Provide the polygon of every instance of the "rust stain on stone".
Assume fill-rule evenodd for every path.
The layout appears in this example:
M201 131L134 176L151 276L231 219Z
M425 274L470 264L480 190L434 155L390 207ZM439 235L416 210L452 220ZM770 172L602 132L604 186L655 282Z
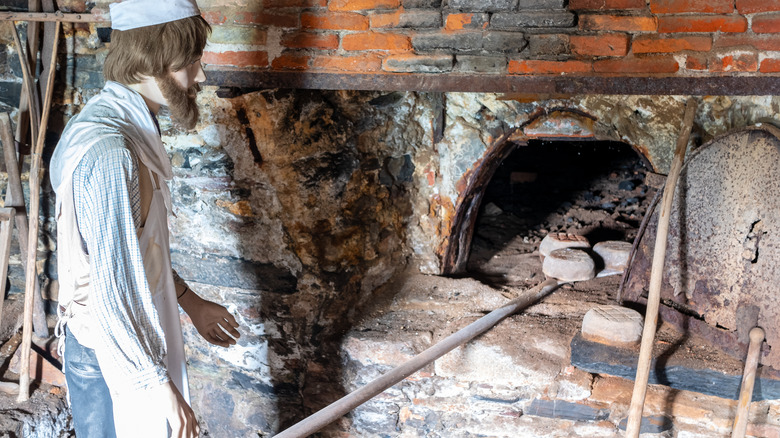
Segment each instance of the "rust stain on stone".
M227 201L221 200L217 200L216 203L217 207L225 208L233 214L239 216L253 216L253 212L250 204L248 200L243 200L233 203Z

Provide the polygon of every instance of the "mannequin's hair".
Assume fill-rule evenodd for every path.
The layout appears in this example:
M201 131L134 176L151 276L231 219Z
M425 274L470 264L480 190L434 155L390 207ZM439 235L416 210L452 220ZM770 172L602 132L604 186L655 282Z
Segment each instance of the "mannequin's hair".
M129 85L142 82L142 76L161 77L172 71L181 70L200 58L211 30L210 25L199 15L166 23L121 31L112 30L110 46L103 69L105 79Z

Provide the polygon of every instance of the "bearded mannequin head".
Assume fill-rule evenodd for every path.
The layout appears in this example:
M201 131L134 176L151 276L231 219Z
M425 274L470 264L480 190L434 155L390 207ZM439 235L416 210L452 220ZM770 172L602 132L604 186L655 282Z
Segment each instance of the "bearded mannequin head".
M106 79L127 85L141 93L152 111L156 113L160 105L167 106L175 123L186 129L193 129L198 120L199 113L195 98L199 88L197 84L206 79L199 62L211 28L201 16L194 16L160 24L125 30L112 30L111 45L104 66L104 75Z

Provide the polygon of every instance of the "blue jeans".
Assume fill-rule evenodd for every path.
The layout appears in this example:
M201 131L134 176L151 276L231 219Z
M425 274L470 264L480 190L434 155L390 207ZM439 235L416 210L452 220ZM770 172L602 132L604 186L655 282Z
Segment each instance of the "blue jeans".
M94 350L81 345L70 330L66 328L66 334L64 358L64 371L68 388L72 415L74 421L76 436L80 438L116 438L111 395L101 372Z

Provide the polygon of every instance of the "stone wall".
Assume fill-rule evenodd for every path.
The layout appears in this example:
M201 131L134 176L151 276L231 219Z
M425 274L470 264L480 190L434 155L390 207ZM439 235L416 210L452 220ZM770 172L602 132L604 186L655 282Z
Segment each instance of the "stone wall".
M211 436L255 436L258 430L267 435L323 404L341 382L330 370L338 359L339 337L375 298L375 292L409 265L424 273L437 274L470 178L495 149L502 135L518 129L516 140L554 136L588 137L626 141L662 173L667 166L686 98L679 96L571 96L530 101L497 94L278 90L253 91L225 98L213 85L201 93L203 120L192 133L175 132L166 116L160 119L175 171L172 250L175 268L202 296L227 304L243 326L239 346L223 349L205 344L191 328L186 329L194 405ZM693 74L708 71L773 72L778 44L771 22L776 14L756 2L684 2L694 12L682 14L672 8L681 2L583 1L553 2L499 1L276 1L254 2L213 0L200 3L214 30L204 60L213 66L287 70L426 72L470 71L515 74L596 71ZM101 68L108 44L105 32L96 25L64 25L55 93L55 106L46 151L49 156L65 123L103 84ZM698 141L760 121L778 121L780 102L776 97L715 97L702 98L696 120ZM21 76L8 27L1 26L0 37L0 110L16 114ZM52 191L45 185L40 272L48 290L55 290ZM587 132L568 130L566 114L588 114ZM21 290L21 262L16 254L11 261L13 291ZM86 11L85 2L62 1L61 10ZM442 139L437 138L437 118L443 111ZM555 11L525 11L532 6L554 7Z

